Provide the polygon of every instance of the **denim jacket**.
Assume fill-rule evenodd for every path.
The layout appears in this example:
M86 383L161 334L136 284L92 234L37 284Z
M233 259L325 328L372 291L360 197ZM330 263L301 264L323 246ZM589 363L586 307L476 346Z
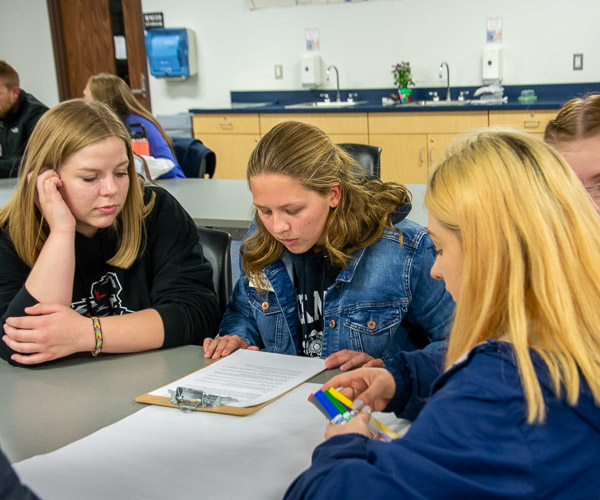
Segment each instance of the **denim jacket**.
M447 338L455 305L451 297L445 290L444 283L433 279L429 273L435 259L434 245L423 227L411 221L404 220L394 225L402 231L403 245L399 245L399 234L388 228L377 242L352 254L354 258L337 276L334 283L327 289L323 306L324 323L322 357L344 349L364 352L376 358L388 359L401 350L410 350ZM257 290L242 270L219 328L220 334L238 335L250 345L258 346L266 351L287 354L299 354L298 324L299 319L291 258L286 250L282 257L265 268L264 273L270 288L259 297Z

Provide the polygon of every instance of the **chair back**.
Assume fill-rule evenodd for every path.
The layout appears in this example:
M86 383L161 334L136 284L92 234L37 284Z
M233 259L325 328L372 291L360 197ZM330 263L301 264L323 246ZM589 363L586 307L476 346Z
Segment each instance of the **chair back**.
M216 154L208 148L198 139L186 137L172 137L172 138L176 158L186 177L191 178L203 178L207 173L210 178L213 177L216 167Z
M339 146L350 155L363 167L367 174L375 177L380 178L380 158L382 149L381 147L355 143L340 143Z
M211 264L213 269L213 281L222 315L225 310L227 302L232 292L232 273L231 254L230 249L232 238L230 234L224 231L205 227L198 227L199 240L203 248L204 255Z

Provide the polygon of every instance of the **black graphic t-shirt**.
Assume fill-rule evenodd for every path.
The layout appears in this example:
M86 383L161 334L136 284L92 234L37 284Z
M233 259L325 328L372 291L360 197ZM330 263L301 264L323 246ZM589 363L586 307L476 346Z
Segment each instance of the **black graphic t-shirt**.
M73 280L72 309L85 316L114 316L151 308L157 311L161 318L164 330L164 347L188 344L202 344L203 338L216 335L220 315L212 278L211 265L203 255L195 223L176 200L163 188L146 187L145 202L155 193L154 207L144 222L145 238L137 259L127 270L106 263L116 253L118 236L112 228L101 229L91 239L77 233L75 237L75 271ZM0 302L1 323L7 318L25 315L24 308L38 302L29 293L24 285L31 270L19 257L7 233L0 231ZM0 345L0 357L9 360L13 352L3 341Z
M299 320L299 352L310 357L321 357L324 322L323 317L323 306L326 290L335 280L338 270L329 265L328 258L324 252L316 252L310 250L302 254L291 254L294 270L294 278L297 297Z

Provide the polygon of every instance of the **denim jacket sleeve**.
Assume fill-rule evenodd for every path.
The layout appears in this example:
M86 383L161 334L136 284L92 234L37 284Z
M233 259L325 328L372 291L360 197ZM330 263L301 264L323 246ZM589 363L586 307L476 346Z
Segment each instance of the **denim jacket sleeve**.
M235 285L231 297L228 302L226 311L219 327L219 335L238 335L250 345L262 348L264 347L258 327L255 320L251 304L247 299L249 285L248 280L244 278L243 272Z

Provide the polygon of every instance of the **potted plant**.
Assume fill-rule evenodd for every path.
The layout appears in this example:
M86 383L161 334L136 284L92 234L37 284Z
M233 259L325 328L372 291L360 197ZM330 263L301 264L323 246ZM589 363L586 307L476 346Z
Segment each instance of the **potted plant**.
M410 102L412 91L413 90L408 87L415 84L412 78L412 73L410 65L410 62L403 61L392 66L392 72L396 86L398 90L398 95L402 103L406 103Z

